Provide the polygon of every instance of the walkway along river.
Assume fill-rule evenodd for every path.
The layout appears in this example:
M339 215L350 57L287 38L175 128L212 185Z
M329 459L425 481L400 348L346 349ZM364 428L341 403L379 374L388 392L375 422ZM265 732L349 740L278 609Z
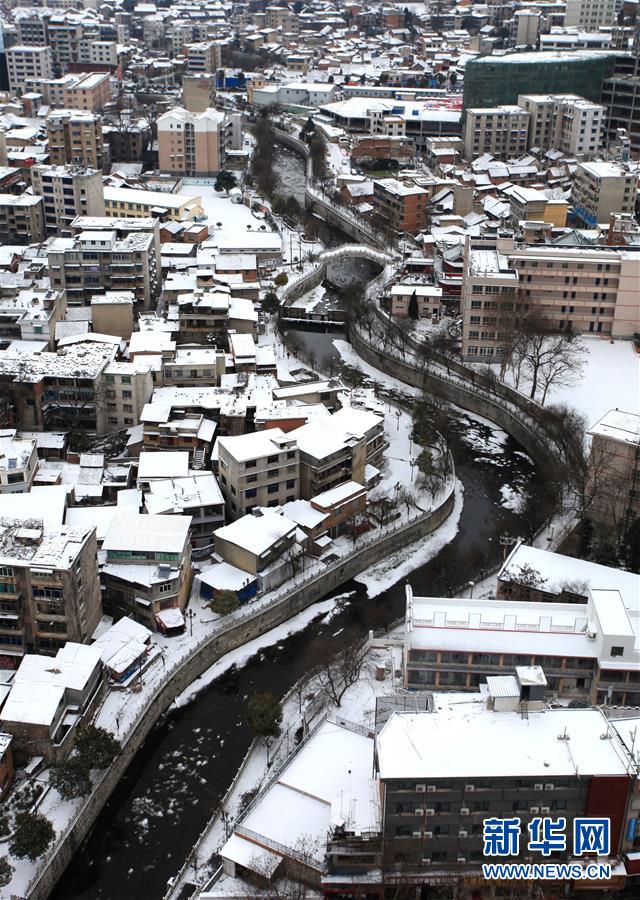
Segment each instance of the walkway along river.
M348 642L401 616L404 608L404 580L370 600L363 585L353 582L341 587L339 594L350 593L343 610L260 652L241 668L233 669L203 690L190 704L166 715L155 727L53 893L54 900L120 900L124 897L140 900L161 900L168 878L175 874L234 776L251 740L243 721L246 698L255 691L268 690L281 697L309 666L316 654L329 647L336 652ZM522 530L518 516L503 504L537 478L534 465L518 445L501 432L460 413L451 412L451 424L455 437L452 444L457 473L464 486L464 506L457 536L448 548L409 577L416 593L443 594L451 582L453 558L456 584L476 576L481 559L488 565L500 559L499 536L505 532L516 535ZM340 334L299 333L300 339L312 345L318 360L336 356L332 343ZM284 150L287 159L281 164L286 174L295 172L296 156ZM357 261L351 277L361 281L366 261ZM349 279L349 263L342 263L339 283Z

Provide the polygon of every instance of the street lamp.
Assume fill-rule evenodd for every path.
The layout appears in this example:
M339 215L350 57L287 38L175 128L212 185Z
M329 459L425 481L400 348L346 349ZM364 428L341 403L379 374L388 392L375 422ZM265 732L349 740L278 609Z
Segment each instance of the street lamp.
M196 614L193 610L189 609L187 612L187 617L189 618L190 630L190 636L194 635L193 634L193 620L195 619L196 615Z
M470 589L470 593L469 598L472 599L473 597L474 582L475 581L471 580L467 583Z

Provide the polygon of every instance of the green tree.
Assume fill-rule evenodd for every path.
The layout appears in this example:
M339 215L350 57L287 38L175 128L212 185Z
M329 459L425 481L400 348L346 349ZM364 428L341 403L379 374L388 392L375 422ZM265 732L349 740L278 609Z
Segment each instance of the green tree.
M281 730L282 710L276 697L270 692L253 694L249 699L247 705L247 724L254 735L267 738L279 736Z
M91 767L83 757L74 755L66 761L51 769L50 778L50 784L60 795L65 800L86 796L91 790L91 783L89 775Z
M235 174L226 170L223 170L218 173L214 187L216 191L224 191L227 193L238 184Z
M15 830L9 846L10 854L19 859L27 858L31 861L34 861L45 853L56 837L56 833L50 820L41 814L28 812L21 812L16 814L15 821Z
M273 198L271 205L273 213L276 215L282 216L286 214L287 205L287 201L282 195L276 194Z
M276 293L272 291L269 291L262 300L261 304L263 311L269 314L277 313L279 308L279 301Z
M450 71L449 76L449 80L450 84L452 87L456 85L458 76L456 72L454 71Z
M89 768L104 769L108 767L121 750L121 746L117 739L106 729L92 725L89 725L78 730L75 740L75 748L77 753L85 762Z
M414 291L410 298L408 308L408 314L411 319L416 320L418 319L419 315L418 301L417 300L416 292Z
M274 284L279 287L284 287L288 282L288 276L283 272L277 275L274 279Z
M231 590L217 590L209 605L213 612L224 616L230 614L238 608L239 602L236 593Z
M10 883L14 869L5 856L0 857L0 888L6 886Z

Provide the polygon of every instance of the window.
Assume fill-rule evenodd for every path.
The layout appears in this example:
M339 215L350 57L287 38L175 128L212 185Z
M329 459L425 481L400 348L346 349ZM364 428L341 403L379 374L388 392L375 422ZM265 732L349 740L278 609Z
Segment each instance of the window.
M291 488L295 487L295 480L287 480L286 485L286 487L290 489Z
M277 483L273 483L275 484L269 484L267 488L267 491L269 494L278 493L279 489L279 484Z
M253 488L255 489L249 489L245 491L245 497L248 498L255 498L257 495L257 489Z
M621 646L612 646L611 649L611 654L609 654L613 657L622 657L624 654L624 648Z

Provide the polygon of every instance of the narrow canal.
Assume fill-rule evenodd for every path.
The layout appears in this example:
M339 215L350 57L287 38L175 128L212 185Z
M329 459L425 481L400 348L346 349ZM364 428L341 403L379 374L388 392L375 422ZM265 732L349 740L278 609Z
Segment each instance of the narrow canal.
M246 698L255 691L270 691L281 697L327 647L337 652L355 637L382 627L402 615L404 608L404 581L371 598L357 581L343 586L338 593L353 592L341 612L315 619L306 629L258 653L241 668L233 668L206 688L187 706L168 713L155 727L53 893L52 900L121 900L122 896L144 900L161 900L169 877L176 873L231 781L251 739L243 720ZM519 445L503 433L454 410L450 415L451 445L457 473L464 486L464 505L457 535L447 548L412 574L409 580L417 594L437 595L476 576L481 562L488 566L501 559L500 534L519 535L524 527L509 498L528 488L537 477L535 467ZM300 333L299 337L312 347L318 360L333 359L336 370L341 365L332 342L341 334ZM289 151L277 151L280 178L297 191L301 162ZM362 280L363 274L358 267L350 273L351 280ZM348 269L340 276L342 285L349 281Z

